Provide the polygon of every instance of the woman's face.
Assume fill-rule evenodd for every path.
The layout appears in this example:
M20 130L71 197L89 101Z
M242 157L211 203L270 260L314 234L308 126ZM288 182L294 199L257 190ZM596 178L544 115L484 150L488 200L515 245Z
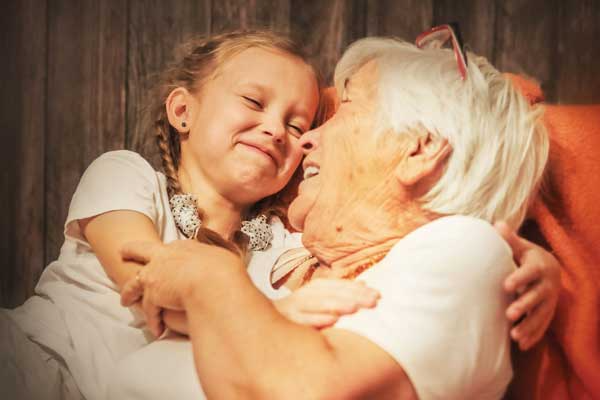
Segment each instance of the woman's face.
M375 134L378 74L375 62L369 62L362 67L346 82L345 93L339 94L340 104L336 114L322 126L305 134L300 141L307 154L303 164L305 172L304 179L299 186L298 197L291 203L288 214L291 223L296 229L303 230L305 238L328 224L339 224L356 215L357 208L369 202L383 204L389 185L389 170L394 161L383 152L382 139ZM395 140L399 140L397 135L392 135Z
M222 66L215 77L202 85L194 99L190 134L182 143L182 166L198 171L194 179L211 188L193 188L197 190L213 190L237 204L249 205L282 189L290 179L304 155L298 142L301 135L309 129L318 107L318 86L312 69L300 59L278 51L255 48L250 48L234 56Z

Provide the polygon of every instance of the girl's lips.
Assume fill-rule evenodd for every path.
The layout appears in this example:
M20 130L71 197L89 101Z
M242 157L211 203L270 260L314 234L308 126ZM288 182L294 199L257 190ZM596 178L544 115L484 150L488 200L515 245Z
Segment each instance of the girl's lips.
M266 157L271 161L277 166L278 166L277 160L275 158L268 149L261 147L261 146L246 142L238 142L250 151L252 151L258 154L260 154Z

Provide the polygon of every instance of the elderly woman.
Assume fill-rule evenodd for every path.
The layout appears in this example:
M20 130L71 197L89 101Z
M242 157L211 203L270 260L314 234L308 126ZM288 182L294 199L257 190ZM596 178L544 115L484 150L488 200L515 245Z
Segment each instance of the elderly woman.
M206 395L213 398L401 398L500 399L511 378L509 323L503 314L510 300L501 285L515 267L510 249L490 224L504 219L513 227L519 227L542 176L548 153L548 140L540 119L541 110L531 108L510 83L484 59L469 53L468 66L459 50L423 49L396 40L371 38L358 41L347 50L336 69L335 80L341 103L333 119L300 138L307 155L304 162L305 178L288 213L293 226L304 231L303 243L320 262L302 263L285 277L283 284L292 289L315 277L343 277L352 279L358 276L382 295L377 307L342 317L332 328L319 331L289 322L253 287L240 260L230 252L190 241L155 247L135 243L123 250L123 257L148 263L137 281L128 283L122 298L125 305L137 300L143 290L143 307L150 322L157 320L160 307L187 310L197 372Z

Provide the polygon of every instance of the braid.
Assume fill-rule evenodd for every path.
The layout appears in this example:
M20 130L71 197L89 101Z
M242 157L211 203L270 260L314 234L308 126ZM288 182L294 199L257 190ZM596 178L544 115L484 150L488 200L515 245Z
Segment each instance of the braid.
M177 172L178 168L177 162L179 158L177 152L179 145L178 138L174 138L172 137L178 133L173 134L170 125L164 119L160 119L155 122L156 132L156 141L160 154L163 168L167 181L167 190L169 198L171 198L175 194L181 193L181 187L179 181Z

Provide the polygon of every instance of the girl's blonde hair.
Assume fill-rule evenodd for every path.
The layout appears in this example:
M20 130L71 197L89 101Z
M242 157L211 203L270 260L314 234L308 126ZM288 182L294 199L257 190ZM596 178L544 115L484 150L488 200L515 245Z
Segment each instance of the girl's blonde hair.
M183 87L193 94L199 92L204 84L218 74L222 66L234 56L250 48L260 48L280 51L304 60L313 69L320 91L322 86L319 72L312 64L308 63L307 58L296 43L286 36L265 30L245 30L225 33L208 37L193 38L180 46L178 57L160 75L153 94L150 99L151 103L149 109L151 123L156 135L156 140L167 182L167 189L169 200L173 195L182 193L178 175L181 154L180 133L169 123L165 105L166 99L173 90L179 87ZM247 245L247 237L238 231L231 242L208 228L201 227L197 235L198 241L223 247L241 255L245 253ZM268 216L275 215L285 218L285 207L280 198L281 194L290 191L290 185L295 184L293 179L283 190L256 203L249 212L247 217L263 214ZM319 110L313 124L321 121L322 117ZM198 210L199 217L202 218L202 210Z

